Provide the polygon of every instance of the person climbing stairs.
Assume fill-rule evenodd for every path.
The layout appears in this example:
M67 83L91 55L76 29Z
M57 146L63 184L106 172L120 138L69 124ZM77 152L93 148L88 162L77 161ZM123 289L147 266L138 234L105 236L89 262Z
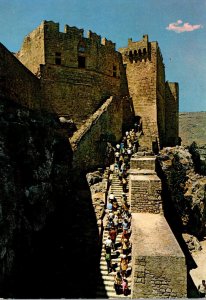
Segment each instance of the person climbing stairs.
M100 273L101 275L98 281L97 291L96 298L130 298L129 295L124 297L123 293L119 294L120 295L116 294L114 286L114 278L117 272L120 271L120 262L123 255L123 251L121 248L122 232L123 234L122 228L119 228L115 244L116 250L111 252L112 264L112 272L108 273L107 263L105 259L106 251L104 246L107 238L108 238L109 232L106 228L107 220L107 216L106 214L103 223L104 229L103 233L102 244L100 264ZM109 193L113 193L117 201L119 207L122 207L122 199L123 189L117 173L113 172L111 179L111 184L110 188ZM132 290L131 289L131 253L128 256L129 261L127 271L128 275L126 279L128 283L128 291Z

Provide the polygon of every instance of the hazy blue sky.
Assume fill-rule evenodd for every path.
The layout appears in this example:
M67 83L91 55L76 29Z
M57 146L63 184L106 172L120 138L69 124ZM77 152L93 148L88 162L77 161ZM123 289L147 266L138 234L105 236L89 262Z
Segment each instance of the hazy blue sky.
M52 20L60 23L60 28L62 31L65 24L82 28L87 32L89 29L116 43L116 48L126 46L128 38L132 38L134 42L141 39L143 34L149 34L149 41L158 41L162 52L166 69L166 80L179 82L180 88L180 111L206 111L206 0L92 0L0 0L0 41L11 51L15 52L20 49L24 36L30 32L40 24L42 20Z

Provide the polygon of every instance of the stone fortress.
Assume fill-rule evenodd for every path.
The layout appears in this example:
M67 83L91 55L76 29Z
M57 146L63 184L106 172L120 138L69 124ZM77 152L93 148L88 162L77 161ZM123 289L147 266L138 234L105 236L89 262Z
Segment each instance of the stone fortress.
M114 143L121 140L122 132L132 126L136 122L139 127L139 152L144 153L157 153L162 147L178 145L178 133L179 96L178 83L165 82L165 69L160 49L158 43L149 41L148 35L144 35L142 40L135 42L128 40L128 46L116 51L114 43L90 31L86 38L82 29L65 25L64 33L59 31L59 24L51 21L44 21L35 30L25 37L22 47L19 52L12 54L0 43L0 89L2 97L8 97L13 101L31 109L35 109L48 112L63 118L66 122L73 121L76 129L70 137L70 141L73 151L73 167L78 175L107 163L105 155L108 143ZM186 282L187 272L184 256L171 231L163 215L161 195L161 183L155 171L155 160L153 156L144 156L132 160L129 187L129 196L133 218L132 230L134 238L132 260L133 267L132 282L132 298L141 297L185 297L187 286ZM153 249L150 244L146 245L146 239L151 242L152 234L156 229L155 235L159 237L157 248ZM165 242L161 242L161 235L165 238Z
M80 124L90 116L111 96L118 97L120 103L123 107L122 117L119 121L125 129L130 120L136 118L141 125L143 134L141 141L141 146L148 149L159 148L169 145L176 145L178 141L178 84L165 82L165 69L160 49L157 42L150 42L146 34L140 42L134 42L129 38L127 47L121 48L118 53L115 49L115 44L105 38L101 40L100 36L89 31L86 39L83 34L83 30L65 25L64 33L60 32L58 23L43 21L41 25L25 38L21 50L15 54L19 61L39 79L39 94L41 94L41 108L69 118ZM32 107L35 103L27 103ZM37 104L39 99L35 99ZM131 97L132 101L127 99Z

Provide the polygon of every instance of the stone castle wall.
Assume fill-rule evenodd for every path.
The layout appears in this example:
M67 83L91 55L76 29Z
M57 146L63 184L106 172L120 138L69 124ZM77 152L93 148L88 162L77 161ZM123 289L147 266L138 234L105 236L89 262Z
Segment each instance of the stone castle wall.
M44 33L44 23L43 21L40 25L24 38L22 46L20 51L15 54L15 55L22 63L24 65L35 75L39 75L40 65L41 64L45 64L45 52L44 48L45 44Z
M159 145L161 149L165 144L165 125L166 121L165 114L165 69L161 52L159 46L157 49L157 123L159 135Z
M170 95L165 93L166 86L165 81L165 69L161 52L157 42L148 42L148 35L144 35L142 41L134 42L129 38L128 47L119 49L123 57L123 62L126 67L126 72L128 83L129 92L133 102L135 116L139 116L142 127L143 136L141 136L141 146L142 150L152 150L156 152L161 148L166 145L167 140L166 137L167 134L176 136L176 141L178 138L177 132L170 128L166 128L166 121L169 114L169 108L166 115L166 105L167 101L172 103ZM173 114L178 112L178 108L176 104L172 108ZM176 100L178 97L178 90L173 88ZM174 126L178 127L178 121Z
M7 98L26 107L33 109L40 109L41 99L40 81L23 65L19 61L19 60L15 58L13 54L10 52L0 43L0 92L2 97Z
M155 165L156 157L145 157L141 158L131 158L131 166L129 180L129 195L131 211L133 213L143 213L147 212L157 214L162 212L161 186L161 181L156 174L155 169L156 163Z
M42 88L44 94L43 108L61 115L66 115L75 121L79 122L87 118L99 108L110 95L122 96L128 95L128 91L124 67L123 67L121 54L115 50L115 44L100 36L93 32L89 31L86 39L83 35L83 30L65 25L64 33L59 31L59 23L45 21L25 39L22 49L18 53L18 58L34 73L38 71L41 78ZM43 39L44 43L36 52L36 43L39 39L41 46Z
M132 293L131 298L186 298L187 294L187 273L185 257L172 232L165 218L161 214L139 213L132 214L132 264L133 268L132 279Z
M166 82L166 102L165 109L166 121L165 125L166 129L166 145L170 146L174 146L178 144L179 128L179 87L178 83L176 83Z
M145 140L143 143L144 146L149 146L151 150L151 140L153 136L158 137L157 121L156 104L156 87L157 83L156 74L156 59L155 55L156 49L156 44L152 45L149 43L147 38L143 38L143 40L139 42L133 42L129 39L128 48L122 48L118 50L122 53L123 58L123 62L126 66L126 72L128 83L129 92L133 102L135 115L141 117L142 127L143 132ZM143 55L143 49L145 50Z
M167 298L186 297L187 293L187 271L185 257L172 232L163 214L161 192L162 188L160 179L155 172L156 164L155 162L156 158L154 157L133 157L131 161L131 168L129 178L129 197L132 216L132 220L131 224L132 230L132 234L131 238L132 244L132 279L131 298Z
M101 166L107 162L108 165L107 148L107 142L113 143L120 140L122 136L121 127L122 129L122 115L123 117L122 101L118 98L110 97L86 122L84 125L82 125L78 131L74 133L73 137L70 140L73 150L73 167L76 173L82 172L84 173L89 170L94 169Z
M128 101L124 101L123 127L127 129L132 123L136 115L136 120L140 119L142 132L140 146L143 151L152 150L156 152L163 146L178 143L178 88L176 84L165 83L165 69L160 49L157 42L149 42L148 36L144 35L142 40L134 42L129 38L127 47L119 49L120 53L115 50L115 44L95 33L89 31L86 38L83 30L65 25L64 32L60 32L58 23L51 21L43 21L38 27L25 38L21 50L15 55L23 64L41 79L41 84L43 96L42 106L45 110L69 117L79 125L97 110L109 96L127 97Z
M44 92L44 100L43 107L60 115L66 115L71 118L77 123L87 118L99 108L103 104L106 99L112 95L120 95L119 91L120 89L120 83L118 79L93 71L88 71L84 69L73 69L61 67L54 65L41 66L42 81L41 79L43 94Z

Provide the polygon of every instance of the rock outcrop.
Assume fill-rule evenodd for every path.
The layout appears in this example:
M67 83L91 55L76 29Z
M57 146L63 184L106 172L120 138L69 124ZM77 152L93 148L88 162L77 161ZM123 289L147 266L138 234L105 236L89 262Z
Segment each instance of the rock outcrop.
M70 146L67 139L59 133L60 126L57 120L51 115L43 114L38 111L31 111L9 101L1 99L0 110L0 191L0 226L1 230L0 243L0 284L5 296L9 295L14 296L18 280L21 276L21 272L28 263L32 271L32 265L31 261L37 247L42 248L36 243L43 231L48 226L49 218L55 214L57 209L64 199L71 195L71 178L70 174L72 159L72 154ZM25 277L32 274L28 273Z
M167 216L171 219L175 218L174 214L178 215L183 231L193 235L200 239L206 235L206 177L197 173L189 150L181 146L171 148L167 147L162 150L158 156L158 160L161 167L160 176L163 180L164 194L164 204Z

